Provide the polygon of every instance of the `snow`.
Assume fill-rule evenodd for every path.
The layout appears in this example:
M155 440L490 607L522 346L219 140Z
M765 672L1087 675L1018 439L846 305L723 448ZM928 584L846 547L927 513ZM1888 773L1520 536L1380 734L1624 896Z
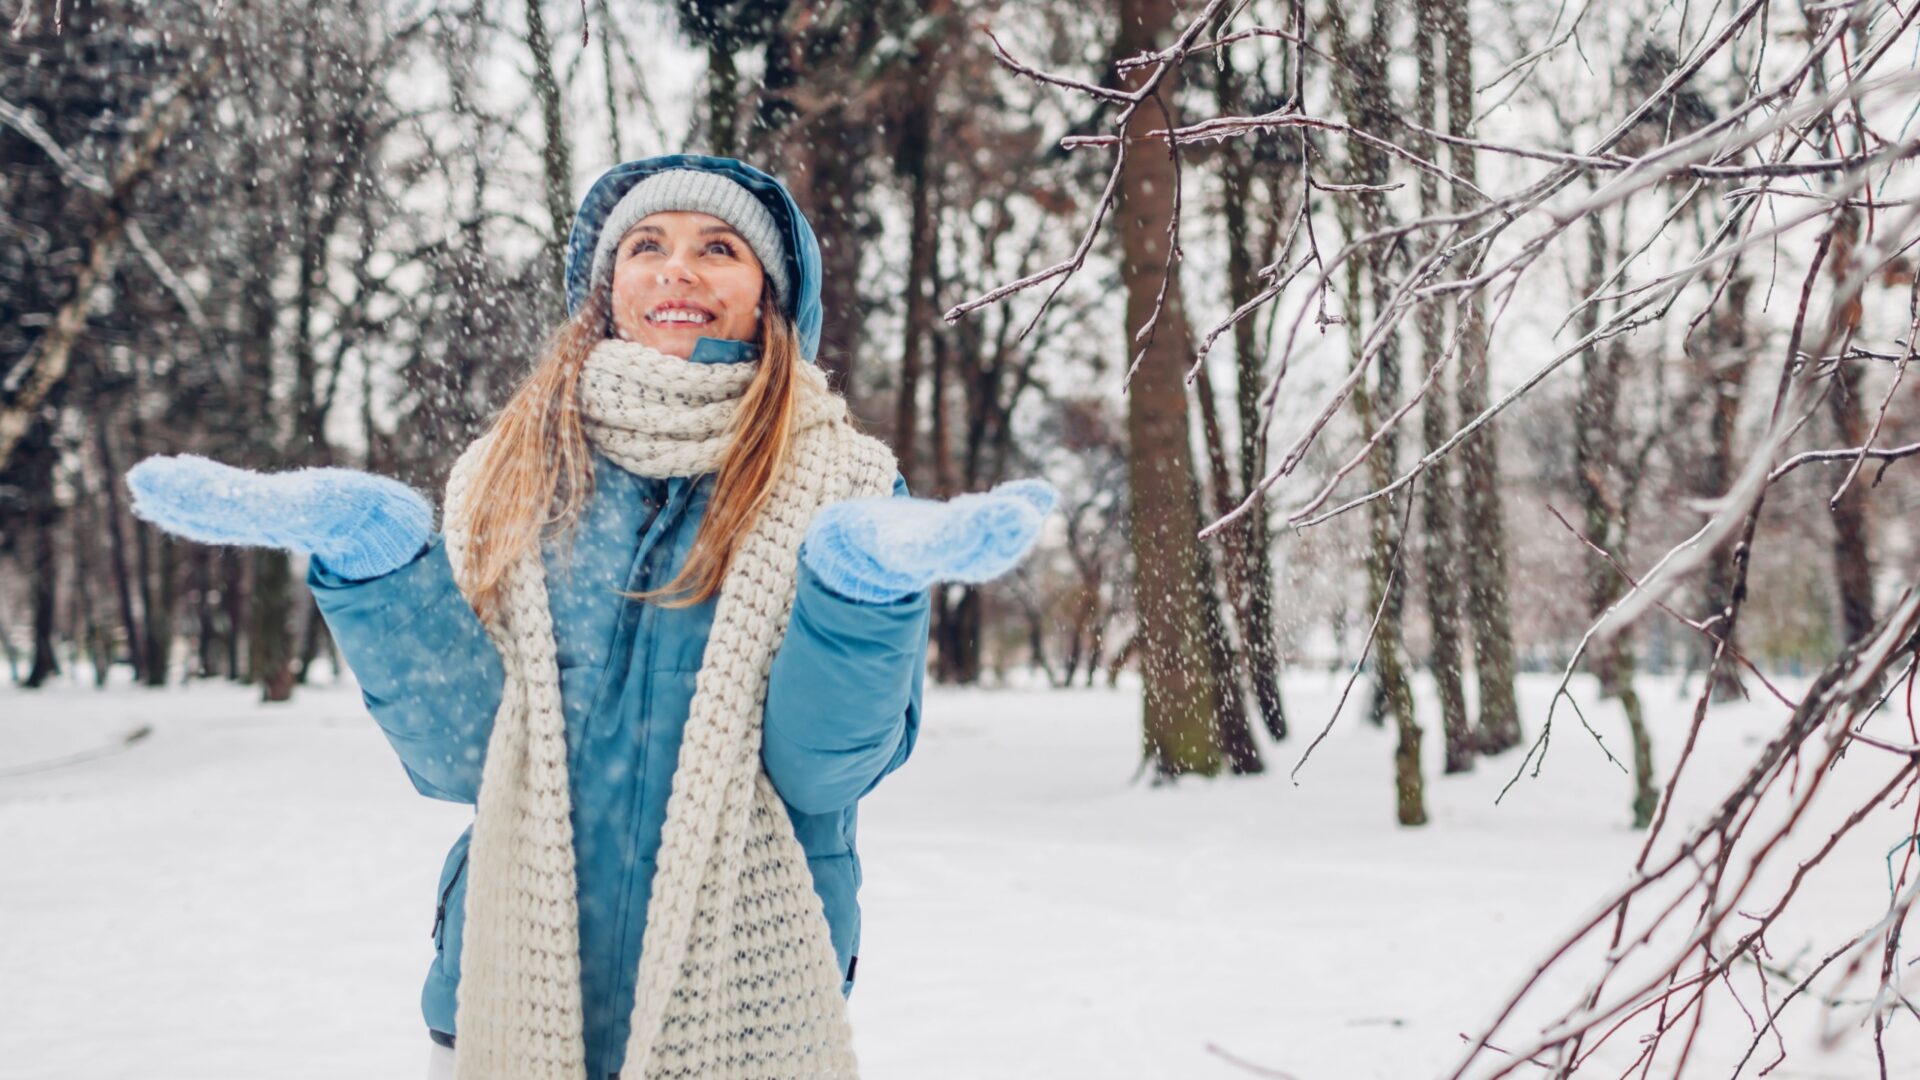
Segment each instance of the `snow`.
M1267 748L1268 775L1157 787L1138 781L1138 690L932 690L915 758L862 805L864 940L852 1013L867 1078L1245 1078L1211 1047L1301 1080L1442 1075L1522 976L1627 872L1640 838L1626 827L1629 784L1564 713L1544 773L1493 805L1518 752L1457 778L1438 777L1439 732L1427 733L1429 827L1409 831L1392 824L1391 733L1365 725L1354 702L1294 785L1285 774L1338 695L1339 676L1304 672L1284 684L1296 738ZM471 810L417 797L349 684L302 689L290 705L259 705L251 688L203 683L157 691L64 684L36 693L0 688L0 1078L420 1077L429 1051L417 1010L441 857ZM1909 831L1912 809L1876 812L1796 902L1806 908L1768 937L1776 963L1842 939L1886 911L1885 849ZM1738 774L1783 708L1755 701L1714 710L1676 814L1688 823ZM1870 1039L1855 1032L1831 1054L1816 1047L1821 1007L1807 1000L1773 1078L1875 1076ZM1697 1075L1724 1076L1750 1038L1746 1018L1722 997L1708 1014ZM1660 764L1670 767L1691 708L1673 680L1643 679ZM1886 761L1854 754L1828 787L1846 797L1886 774ZM1920 1070L1912 1025L1896 1017L1888 1042L1893 1076ZM1544 987L1561 1007L1581 991L1593 965L1579 962ZM1521 686L1530 728L1543 716L1552 680L1529 675ZM1582 701L1616 748L1625 738L1616 710ZM1834 1024L1851 1023L1869 987L1856 979ZM1601 1052L1616 1076L1636 1048L1624 1037ZM1809 828L1780 859L1789 865L1826 836ZM1760 1008L1750 968L1737 977L1748 1008ZM121 738L145 724L153 734L122 747ZM1745 1075L1773 1060L1770 1040Z

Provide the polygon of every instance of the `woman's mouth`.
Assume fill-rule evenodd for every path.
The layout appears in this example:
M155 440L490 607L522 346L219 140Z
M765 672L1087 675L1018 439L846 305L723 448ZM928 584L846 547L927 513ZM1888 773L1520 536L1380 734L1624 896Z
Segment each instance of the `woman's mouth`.
M713 314L703 308L689 305L663 305L656 308L646 316L648 323L657 326L703 326L715 320Z

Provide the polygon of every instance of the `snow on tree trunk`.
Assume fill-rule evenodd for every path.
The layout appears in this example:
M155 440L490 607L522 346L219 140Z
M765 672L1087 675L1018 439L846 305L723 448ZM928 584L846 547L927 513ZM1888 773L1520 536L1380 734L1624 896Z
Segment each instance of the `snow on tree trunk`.
M1176 165L1165 148L1143 134L1166 123L1157 107L1135 109L1124 136L1137 141L1121 173L1116 213L1121 235L1129 349L1140 348L1139 365L1127 389L1130 485L1136 610L1140 627L1138 653L1144 684L1143 719L1145 748L1159 777L1216 773L1222 764L1215 722L1214 668L1207 644L1206 591L1200 586L1194 468L1184 374L1191 352L1177 275L1169 280L1168 223L1173 219L1178 181ZM1174 25L1175 9L1170 0L1121 0L1115 58L1159 47ZM1133 341L1130 335L1156 315L1159 319L1148 342ZM1160 92L1171 100L1176 79L1169 75ZM1130 88L1142 79L1138 71L1125 81Z

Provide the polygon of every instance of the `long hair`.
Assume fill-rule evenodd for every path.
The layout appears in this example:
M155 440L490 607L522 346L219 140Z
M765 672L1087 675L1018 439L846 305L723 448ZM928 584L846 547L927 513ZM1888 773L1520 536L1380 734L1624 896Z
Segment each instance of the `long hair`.
M478 470L468 489L475 493L468 521L470 548L460 581L481 619L487 619L500 602L508 568L544 537L566 531L568 542L593 489L592 453L579 406L578 384L586 357L607 336L611 306L610 286L601 286L551 335L538 361L490 425ZM733 421L733 436L722 459L711 498L686 561L673 580L657 589L620 595L647 602L680 593L662 606L683 608L705 602L718 594L734 556L771 494L790 449L797 399L796 365L805 363L795 326L781 311L769 283L763 284L759 333L760 362Z

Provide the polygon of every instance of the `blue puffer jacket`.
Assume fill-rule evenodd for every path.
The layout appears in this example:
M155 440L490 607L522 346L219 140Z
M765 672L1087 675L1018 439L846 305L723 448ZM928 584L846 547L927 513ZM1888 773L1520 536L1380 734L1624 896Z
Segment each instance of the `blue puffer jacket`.
M568 741L578 896L582 988L589 1075L598 1078L621 1068L652 878L684 724L713 616L713 601L681 610L629 601L613 592L655 588L672 579L688 555L712 491L714 477L657 479L635 476L596 453L594 494L579 525L570 557L554 542L544 546ZM764 768L789 809L830 924L832 940L850 991L860 926L856 894L862 879L855 841L856 801L908 757L917 734L928 636L928 594L884 604L856 603L829 590L802 562L789 629L772 665L763 725ZM376 718L420 793L454 801L475 803L487 741L504 679L497 652L455 584L439 535L411 563L371 581L348 581L313 563L306 579ZM599 220L630 184L665 163L720 169L754 187L785 220L795 253L796 307L809 360L819 339L818 254L809 226L778 183L733 161L680 156L626 164L603 178L583 204L572 247L590 252ZM421 999L428 1027L453 1034L460 965L468 830L448 852L433 905L434 958ZM704 338L693 359L727 363L744 355L731 344Z

